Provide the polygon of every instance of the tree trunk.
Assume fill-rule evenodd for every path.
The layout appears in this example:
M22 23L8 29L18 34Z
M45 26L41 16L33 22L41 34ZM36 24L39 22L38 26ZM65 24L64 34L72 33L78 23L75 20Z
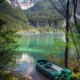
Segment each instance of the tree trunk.
M67 43L69 42L68 34L69 32L69 0L67 1L67 5L66 18L66 44L64 57L65 59L64 60L64 64L67 69L68 66L68 51L69 51Z

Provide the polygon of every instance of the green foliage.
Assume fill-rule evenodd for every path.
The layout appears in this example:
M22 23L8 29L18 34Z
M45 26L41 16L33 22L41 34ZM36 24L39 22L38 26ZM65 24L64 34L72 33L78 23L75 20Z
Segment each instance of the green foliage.
M69 69L71 69L73 73L71 79L72 80L80 80L80 64L78 63L77 56L75 49L75 47L71 38L71 34L69 34L69 42L67 44L63 41L59 40L54 40L54 43L52 47L51 45L51 50L48 50L48 52L47 59L50 60L50 61L58 64L64 66L64 55L63 57L64 54L65 46L68 46L69 50L68 59L68 65ZM76 36L80 36L76 33L74 35L74 39L76 42L76 44L79 51L80 49L80 45L79 47L80 44L79 37Z
M0 71L0 80L18 80L18 78L16 78L9 73L5 73Z
M67 44L66 42L59 39L60 40L54 40L53 46L51 46L50 50L46 51L48 52L48 59L52 61L53 63L53 61L61 65L65 64L64 63L63 60L64 62L64 56L65 48L66 46L70 49L69 50L68 54L69 52L68 56L69 54L68 63L69 67L72 68L70 67L74 68L75 67L71 65L75 65L76 67L77 62L76 64L77 60L77 54L76 53L74 44L71 38L72 37L69 37L69 41ZM74 39L77 39L76 44L78 48L80 48L79 43L80 45L80 41L76 38ZM71 63L76 63L74 64ZM74 34L74 36L75 36L75 35Z
M8 67L8 64L12 64L13 62L15 65L15 57L13 55L12 51L18 46L15 39L17 37L17 33L16 35L14 30L9 30L11 29L8 30L4 25L2 20L0 20L1 21L0 24L1 25L3 26L0 26L0 69L4 69L3 70L10 66L10 65Z
M53 27L45 26L47 27L39 27L36 29L40 30L38 31L43 33L48 32L56 32L56 29Z
M48 52L47 57L47 59L51 61L52 62L59 64L63 66L64 64L63 59L63 55L65 47L65 42L59 39L60 40L54 39L53 40L54 42L50 49L51 50L46 51Z
M59 54L58 53L64 50L65 42L65 41L60 40L62 39L53 39L54 43L53 42L53 46L51 46L51 50L53 50L53 53Z
M27 18L25 16L23 12L20 8L15 8L17 9L12 8L5 0L4 2L0 4L0 11L5 14L7 14L16 19L20 21L22 21L26 23L27 22Z
M14 33L11 31L3 31L5 32L0 32L0 69L2 69L7 66L5 65L11 62L15 63L13 62L15 62L15 58L13 56L12 52L17 46L15 39L14 40L15 36Z
M52 27L55 27L56 26L56 28L59 22L59 20L58 19L63 18L61 15L57 13L57 11L51 6L51 4L49 3L49 1L40 1L38 2L34 5L35 6L25 11L24 11L31 24L31 25L38 27L39 26L43 27L47 25L51 27L52 26ZM57 3L58 4L57 6L58 6L58 8L61 8L61 5L60 5ZM58 5L59 5L59 6ZM51 9L52 8L52 9Z
M9 4L5 1L2 3L0 3L0 19L6 22L7 23L2 26L8 27L6 28L12 30L10 29L14 30L18 30L16 31L23 30L27 30L30 26L26 23L28 23L28 20L23 12L20 8L15 8L15 9L10 6L10 4Z
M80 80L80 72L75 73L73 72L71 79L72 80Z

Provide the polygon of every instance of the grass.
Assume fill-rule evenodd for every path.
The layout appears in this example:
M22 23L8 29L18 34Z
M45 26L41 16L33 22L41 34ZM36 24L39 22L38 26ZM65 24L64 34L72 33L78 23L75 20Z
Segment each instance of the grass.
M72 75L71 80L80 80L80 72L74 73L73 71Z
M18 80L18 78L15 78L11 73L3 72L0 71L0 80Z

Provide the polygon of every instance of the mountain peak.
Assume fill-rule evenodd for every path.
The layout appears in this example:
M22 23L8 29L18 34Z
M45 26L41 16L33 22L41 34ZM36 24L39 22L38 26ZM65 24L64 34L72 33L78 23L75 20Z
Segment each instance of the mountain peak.
M40 0L22 0L24 1L16 0L7 0L7 1L13 8L18 7L23 8L21 9L27 10L27 9L32 7Z

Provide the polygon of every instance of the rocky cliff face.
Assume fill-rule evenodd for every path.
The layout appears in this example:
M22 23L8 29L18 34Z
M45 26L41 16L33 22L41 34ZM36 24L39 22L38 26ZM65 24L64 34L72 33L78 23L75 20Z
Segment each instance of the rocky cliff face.
M7 0L8 3L13 7L22 7L22 5L19 0Z
M40 1L38 0L24 0L22 3L22 9L27 9L34 6L36 2Z
M15 7L19 7L25 10L27 10L29 8L34 6L35 4L36 3L40 0L25 0L22 2L19 1L21 0L7 0L7 1L11 6L15 8Z
M80 5L79 1L77 5L76 16L79 20L80 18ZM71 21L74 22L74 9L72 7L72 10Z
M78 2L76 13L76 17L80 19L80 3Z

